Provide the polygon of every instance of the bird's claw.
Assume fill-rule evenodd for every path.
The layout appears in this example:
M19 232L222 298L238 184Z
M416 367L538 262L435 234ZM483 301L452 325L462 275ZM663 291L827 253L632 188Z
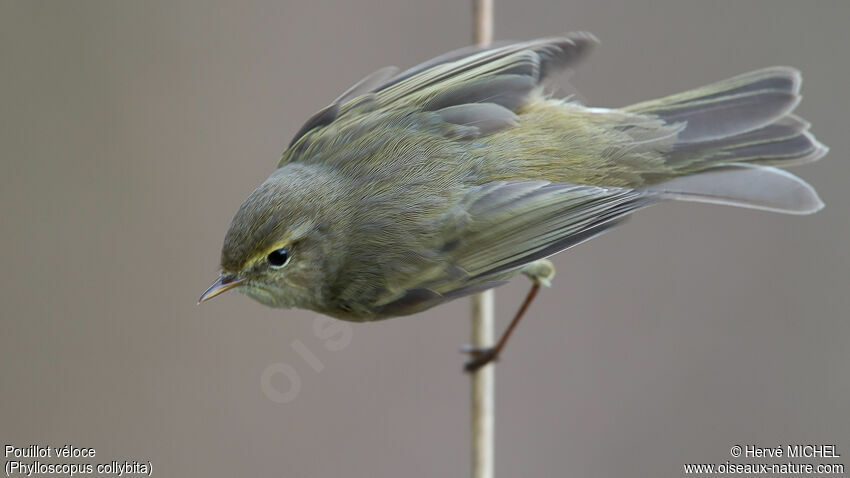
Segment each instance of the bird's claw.
M498 352L495 347L478 347L470 345L465 345L461 347L461 352L469 354L471 358L464 366L464 371L471 373L476 371L491 362L494 362L498 360Z

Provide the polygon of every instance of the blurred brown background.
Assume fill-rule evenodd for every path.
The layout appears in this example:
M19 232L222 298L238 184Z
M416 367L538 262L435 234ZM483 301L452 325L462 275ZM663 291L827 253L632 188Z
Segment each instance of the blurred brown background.
M358 2L3 1L0 5L0 209L2 216L0 443L92 446L102 460L149 459L159 477L465 476L468 472L468 385L457 348L469 338L466 299L417 316L350 328L326 341L315 334L316 313L271 310L235 293L196 307L199 293L216 277L220 241L238 204L268 174L301 121L363 75L387 63L405 67L470 41L469 1L392 2L368 0ZM850 3L839 1L612 1L496 0L497 39L526 39L578 29L593 31L603 43L572 81L590 104L616 107L689 88L768 65L791 64L804 71L804 100L798 110L832 151L822 162L794 170L816 186L828 207L816 216L797 217L705 205L665 204L640 213L623 228L558 256L556 288L541 295L497 367L497 472L499 476L681 476L684 462L726 462L733 444L834 443L850 462L850 213L850 101L847 94ZM496 293L500 331L529 285L521 278Z

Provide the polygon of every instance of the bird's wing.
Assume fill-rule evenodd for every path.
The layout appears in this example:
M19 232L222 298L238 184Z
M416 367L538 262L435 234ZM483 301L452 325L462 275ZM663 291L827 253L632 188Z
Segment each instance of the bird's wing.
M437 113L436 117L448 123L474 127L484 125L477 133L485 134L514 123L505 121L525 103L531 93L553 72L573 67L590 51L596 40L590 33L575 33L562 37L547 38L526 42L502 44L489 48L468 47L442 55L398 74L391 68L381 69L358 82L329 105L312 116L297 132L283 156L280 165L309 156L305 152L317 152L311 145L335 140L357 141L370 129L364 126L401 120L412 113ZM467 131L459 133L453 130L451 134L468 137L475 136Z
M449 213L451 217L446 219L442 237L447 238L442 246L454 265L462 269L474 280L520 267L580 243L608 229L626 215L655 201L653 197L642 191L620 188L611 188L540 181L509 181L490 183L474 188L460 205Z
M376 311L381 315L394 315L414 312L459 296L497 285L527 264L578 244L604 232L624 219L626 215L655 202L656 198L644 191L619 188L609 188L540 181L490 182L475 188L441 220L441 243L435 246L444 262L432 270L422 272L388 293Z
M446 54L412 68L396 76L375 90L382 104L389 105L397 101L412 102L425 105L436 95L440 95L445 103L456 104L482 102L499 95L499 88L486 88L492 80L508 75L524 76L524 82L530 83L527 91L549 77L553 72L573 67L588 54L597 41L590 33L580 32L561 37L552 37L525 42L509 43L479 51L467 48ZM453 95L447 95L447 90L455 91ZM481 92L482 88L489 91Z

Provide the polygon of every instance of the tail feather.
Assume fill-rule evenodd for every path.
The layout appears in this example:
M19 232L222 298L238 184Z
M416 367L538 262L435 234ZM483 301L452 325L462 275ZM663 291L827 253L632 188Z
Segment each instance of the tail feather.
M728 205L799 215L810 214L819 211L824 206L813 187L795 175L774 167L752 165L741 163L714 168L699 174L679 177L653 186L648 189L669 199Z
M655 115L669 123L686 122L687 126L678 138L680 143L698 143L736 135L757 129L772 123L792 111L800 101L801 76L797 70L789 67L772 67L741 75L690 91L630 106L624 109L630 112Z
M641 103L625 108L629 112L652 115L663 120L669 125L680 124L681 129L672 148L665 156L665 162L683 175L647 188L674 199L726 204L796 214L810 214L822 208L823 204L812 187L799 178L778 168L812 162L824 156L829 150L808 131L809 123L791 113L800 101L801 76L797 70L787 67L772 67L742 75L701 88L660 99Z
M810 123L792 114L788 114L772 123L758 129L741 134L710 141L686 143L677 142L668 156L668 164L700 169L706 165L727 161L743 162L781 167L789 167L816 161L828 153L828 148L817 140L808 130Z

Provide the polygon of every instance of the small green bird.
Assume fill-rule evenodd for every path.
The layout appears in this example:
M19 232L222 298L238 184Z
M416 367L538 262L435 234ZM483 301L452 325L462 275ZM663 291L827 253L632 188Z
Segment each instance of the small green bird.
M800 100L800 73L789 67L766 68L683 93L618 109L592 108L546 95L541 84L555 72L574 67L598 42L587 32L483 48L470 47L445 54L398 74L395 68L384 68L363 79L307 121L285 151L277 169L240 206L226 234L221 255L221 276L201 297L201 302L233 288L271 307L301 307L349 321L368 321L415 313L460 297L500 285L522 272L545 284L554 271L543 259L604 232L638 210L667 199L725 204L793 214L811 214L824 206L811 186L780 168L816 161L829 151L808 132L809 123L791 113ZM495 357L497 350L485 355L474 368Z

